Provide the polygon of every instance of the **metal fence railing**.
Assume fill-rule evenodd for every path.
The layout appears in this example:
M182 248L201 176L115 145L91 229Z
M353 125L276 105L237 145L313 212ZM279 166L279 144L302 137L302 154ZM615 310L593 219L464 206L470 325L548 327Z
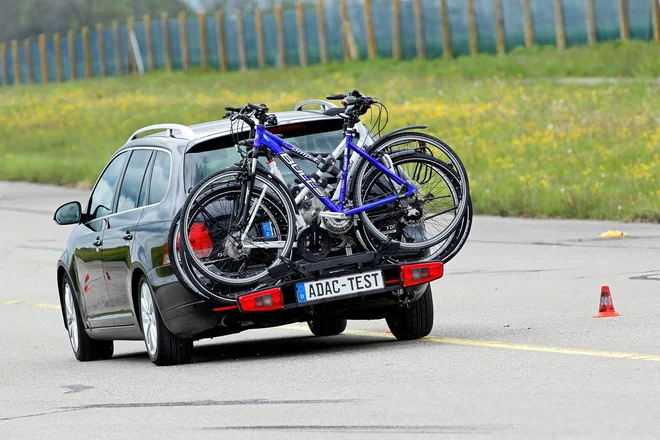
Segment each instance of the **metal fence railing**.
M220 11L209 15L169 17L165 11L157 20L145 15L140 22L119 23L114 20L108 28L99 23L93 28L84 27L80 32L69 31L66 35L57 34L0 44L0 85L5 86L27 83L41 83L126 74L140 70L185 70L194 65L223 71L273 66L299 65L304 66L336 60L363 59L377 56L400 59L448 57L486 52L503 54L517 47L552 45L559 49L610 40L629 40L660 41L660 0L330 0L315 4L299 4L295 8L247 11Z

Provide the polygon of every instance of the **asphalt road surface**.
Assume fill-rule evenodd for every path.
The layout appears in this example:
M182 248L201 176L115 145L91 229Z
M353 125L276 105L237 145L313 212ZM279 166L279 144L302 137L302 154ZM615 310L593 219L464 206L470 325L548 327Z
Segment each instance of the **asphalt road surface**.
M295 437L330 438L436 438L440 437L547 438L564 437L597 438L660 438L660 318L660 225L577 221L476 218L471 239L459 256L446 267L445 277L433 284L436 323L429 339L402 343L391 338L384 321L350 322L345 335L315 339L304 325L256 331L196 343L194 364L161 368L151 365L142 342L117 342L113 360L80 364L72 354L57 303L55 264L71 228L54 225L51 212L62 202L88 197L85 191L24 184L0 183L0 374L0 439L27 438L288 438ZM601 285L609 285L619 317L596 319ZM621 239L597 239L598 234L613 227L631 234Z

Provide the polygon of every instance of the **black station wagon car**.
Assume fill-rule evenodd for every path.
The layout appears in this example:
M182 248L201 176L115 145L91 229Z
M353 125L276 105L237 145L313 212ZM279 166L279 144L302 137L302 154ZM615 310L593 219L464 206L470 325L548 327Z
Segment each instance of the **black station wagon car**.
M167 243L172 223L185 200L187 192L207 174L238 162L238 153L232 140L229 121L222 120L191 126L165 124L147 127L135 132L107 163L83 208L80 202L70 202L58 208L53 219L58 223L76 225L57 264L57 281L65 326L76 358L82 361L110 358L113 354L113 340L144 340L150 359L158 365L185 363L193 356L193 340L240 332L247 329L277 326L294 322L308 322L312 332L319 336L340 334L345 328L347 319L387 319L394 334L400 339L421 338L429 333L433 323L433 307L429 281L442 276L442 264L369 266L368 259L357 255L349 258L346 273L352 274L377 270L382 271L385 287L362 294L297 305L293 286L281 285L282 302L280 310L256 311L244 310L236 299L221 304L197 294L180 282L173 268ZM269 128L308 152L328 154L339 144L342 138L342 118L313 111L275 112L279 125ZM410 291L405 304L395 292ZM322 270L311 275L311 280L317 280ZM154 133L143 137L138 136L148 132Z

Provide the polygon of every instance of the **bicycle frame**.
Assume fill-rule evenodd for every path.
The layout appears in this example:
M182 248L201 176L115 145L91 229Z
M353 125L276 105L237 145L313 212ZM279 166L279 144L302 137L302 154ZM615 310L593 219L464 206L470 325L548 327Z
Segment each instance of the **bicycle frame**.
M409 197L415 192L416 188L408 183L385 166L371 156L363 149L353 143L351 134L345 135L343 152L344 154L339 191L338 204L334 203L326 194L300 167L288 154L288 151L306 160L316 162L315 158L267 131L263 125L257 125L254 148L267 148L287 166L291 171L315 197L319 199L330 212L337 214L342 218L356 214L394 201L403 197ZM343 210L346 198L346 190L350 164L354 152L369 162L369 164L382 172L398 185L405 186L405 192L401 191L396 195L391 195L367 204L347 210ZM256 158L253 158L253 168L256 167Z

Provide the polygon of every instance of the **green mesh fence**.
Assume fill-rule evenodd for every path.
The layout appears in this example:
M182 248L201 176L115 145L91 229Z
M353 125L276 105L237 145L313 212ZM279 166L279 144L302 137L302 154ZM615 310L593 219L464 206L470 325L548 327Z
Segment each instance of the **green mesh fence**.
M165 68L165 48L169 46L173 69L182 69L181 32L177 18L169 18L166 24L169 31L169 45L163 40L163 22L159 19L153 19L151 25L152 51L156 70ZM443 56L442 26L440 16L440 0L420 0L424 40L427 59ZM391 57L393 44L393 0L372 0L372 14L377 54L381 57ZM106 76L118 75L117 63L121 63L121 72L126 74L129 68L129 38L127 25L120 25L118 34L119 58L116 57L115 39L111 29L107 28L103 30L105 67ZM467 0L447 0L448 17L450 25L452 49L456 56L469 54ZM339 0L324 0L325 25L329 59L341 61L344 57L344 36ZM539 45L556 45L554 8L552 0L530 0L532 11L535 41ZM479 52L496 53L494 0L473 0L478 31ZM587 37L584 0L563 0L566 40L569 47L587 44ZM508 51L525 45L522 0L502 0L506 47ZM595 0L597 39L601 41L620 39L619 0ZM628 13L631 39L649 41L654 38L650 0L628 0ZM416 29L413 0L400 0L400 29L402 57L407 60L417 57ZM365 59L368 53L367 44L368 38L363 0L347 0L348 18L360 59ZM62 73L64 81L72 79L70 57L75 57L76 78L85 78L85 58L81 34L76 34L72 51L66 37L61 38ZM306 44L309 64L320 63L319 30L316 6L310 3L304 7L303 15L305 23L304 40ZM285 58L287 65L299 65L297 16L294 9L285 9L282 14L284 33ZM235 14L224 13L225 55L229 70L240 69L239 47ZM278 44L276 20L272 10L263 10L262 15L266 65L276 67ZM247 10L242 16L247 65L250 69L258 67L258 46L254 15ZM28 82L28 60L31 60L35 82L43 82L39 49L35 37L27 54L20 43L18 48L21 82ZM203 46L197 17L190 17L186 22L189 64L194 67L201 64ZM220 61L216 19L212 13L206 17L206 46L210 67L218 68ZM91 30L89 34L92 77L101 75L101 54L96 30ZM15 84L12 52L8 43L5 57L1 61L5 68L0 70L0 85L5 80L8 85ZM143 63L147 69L147 29L143 22L135 22L135 33ZM48 81L54 81L57 75L54 43L50 38L46 46L48 69ZM7 78L1 78L4 70Z

